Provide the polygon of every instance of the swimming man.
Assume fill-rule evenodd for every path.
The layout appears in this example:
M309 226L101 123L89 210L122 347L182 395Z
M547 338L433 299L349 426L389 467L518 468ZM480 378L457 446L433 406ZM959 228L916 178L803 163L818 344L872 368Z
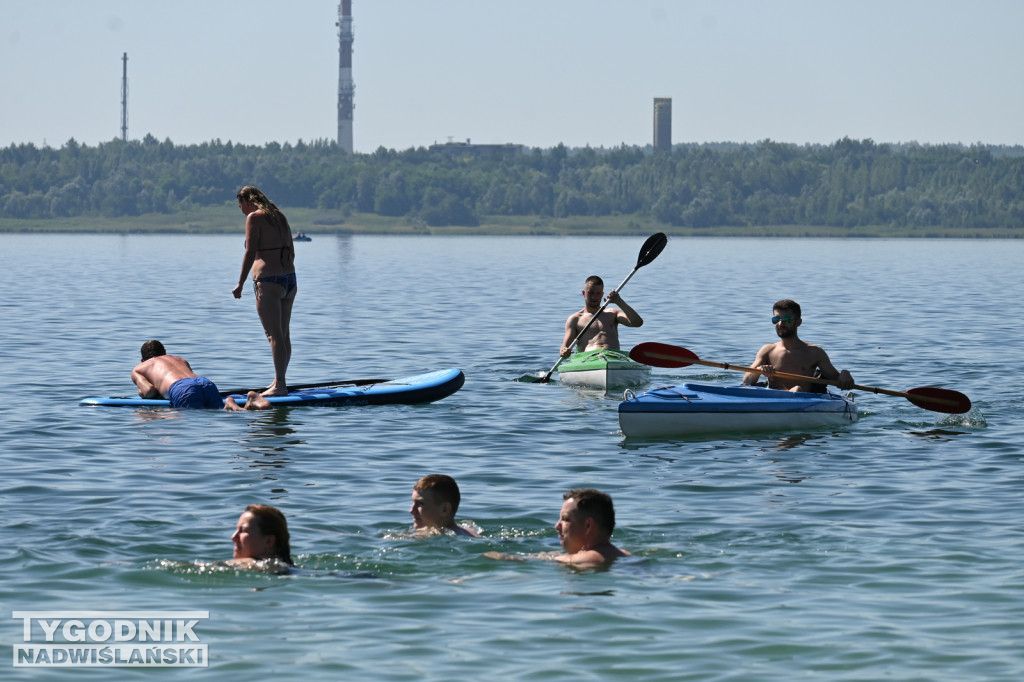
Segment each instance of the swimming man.
M615 524L615 514L611 496L595 489L571 489L563 495L563 503L558 521L555 526L561 545L566 554L553 557L556 561L582 567L591 567L603 565L623 556L630 556L630 553L617 547L610 542Z
M461 500L460 490L456 482L452 477L442 474L432 474L423 477L416 482L411 496L412 502L410 513L413 517L415 531L449 531L459 536L479 537L479 534L470 528L458 525L454 520Z

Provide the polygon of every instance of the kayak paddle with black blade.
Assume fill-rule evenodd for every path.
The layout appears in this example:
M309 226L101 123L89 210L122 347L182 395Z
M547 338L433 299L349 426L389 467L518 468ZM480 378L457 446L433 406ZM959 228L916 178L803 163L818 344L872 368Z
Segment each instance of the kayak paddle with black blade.
M639 269L655 260L667 244L668 238L664 233L656 233L648 238L641 247L635 267L631 271L615 290L618 293ZM558 360L546 374L540 378L530 375L521 376L517 381L529 383L548 383L552 375L566 356L561 356ZM603 304L567 347L572 348L608 305L610 300Z

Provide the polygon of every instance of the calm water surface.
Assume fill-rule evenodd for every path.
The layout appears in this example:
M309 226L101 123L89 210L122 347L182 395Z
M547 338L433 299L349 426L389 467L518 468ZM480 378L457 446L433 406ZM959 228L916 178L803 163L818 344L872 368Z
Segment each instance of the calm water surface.
M630 442L617 431L617 395L511 381L554 364L566 316L579 307L583 279L597 272L613 287L632 269L643 238L319 237L298 246L299 291L293 325L292 381L406 375L443 367L463 368L468 380L460 392L433 405L295 409L251 414L77 407L82 396L132 394L130 374L143 340L156 337L224 387L265 386L273 370L249 289L240 302L230 296L241 259L242 236L0 235L3 391L0 449L4 470L0 661L3 679L247 679L278 674L290 679L543 679L784 680L792 679L1017 680L1024 676L1024 536L1021 525L1024 390L1014 376L1024 352L1020 275L1022 241L672 239L661 257L635 275L622 294L648 321L642 329L623 331L624 345L657 340L684 346L706 359L746 365L772 336L771 303L788 296L804 304L803 338L824 345L838 367L850 369L858 383L900 390L931 384L961 390L975 401L972 413L953 416L922 410L897 397L858 394L860 422L834 431L680 441ZM27 670L10 666L22 629L12 610L209 610L210 618L195 629L211 653L209 669ZM499 562L484 552L530 553L558 549L553 527L565 488L595 486L613 494L617 511L616 543L636 554L603 571L576 571L548 562ZM241 508L254 501L278 505L288 516L299 573L272 577L213 565L231 555L230 537ZM409 495L415 479L432 471L452 474L464 491L459 519L477 525L483 539L410 539ZM656 386L689 380L736 383L739 373L692 368L654 371Z

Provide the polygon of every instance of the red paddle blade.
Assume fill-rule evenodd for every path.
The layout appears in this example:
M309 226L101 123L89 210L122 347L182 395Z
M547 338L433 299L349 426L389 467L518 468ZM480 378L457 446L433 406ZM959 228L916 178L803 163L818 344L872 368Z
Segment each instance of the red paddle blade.
M953 414L960 414L968 412L972 406L970 399L965 395L954 390L931 387L910 388L906 393L908 400L915 405L924 409L939 412Z
M699 360L698 356L685 348L657 342L644 342L632 348L629 354L632 359L645 364L658 367L671 368L690 366L695 360Z

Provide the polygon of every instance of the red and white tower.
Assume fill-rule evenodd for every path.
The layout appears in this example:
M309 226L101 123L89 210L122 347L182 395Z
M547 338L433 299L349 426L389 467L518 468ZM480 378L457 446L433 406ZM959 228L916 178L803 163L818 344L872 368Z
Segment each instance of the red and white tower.
M338 120L338 146L349 154L353 153L353 136L354 84L352 78L352 48L353 38L351 7L351 0L341 0L339 6L339 21L337 22L339 39L339 57Z

